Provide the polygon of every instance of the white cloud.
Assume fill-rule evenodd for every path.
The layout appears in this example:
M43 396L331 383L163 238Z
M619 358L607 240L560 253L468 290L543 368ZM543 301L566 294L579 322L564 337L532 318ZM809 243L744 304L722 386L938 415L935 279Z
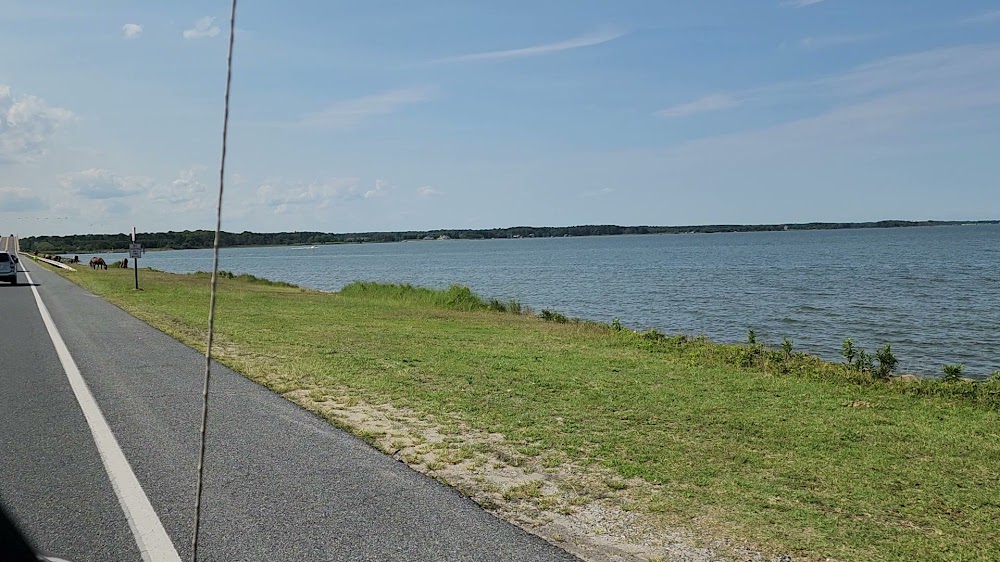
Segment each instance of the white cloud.
M126 23L122 28L123 37L130 40L133 39L137 39L141 35L143 31L143 27L141 25L133 23Z
M61 184L75 195L84 199L94 199L98 200L128 197L140 193L153 187L154 183L150 178L135 176L120 176L105 169L92 168L72 174L63 175L60 179Z
M0 84L0 164L7 162L32 163L47 153L50 144L57 131L64 125L76 119L74 114L67 109L48 106L42 99L32 96L25 96L15 99L8 86Z
M430 197L443 195L443 192L434 188L430 186L423 186L418 188L417 188L416 192L419 197Z
M817 4L822 2L826 0L786 0L781 3L782 6L797 8L801 8Z
M983 12L965 19L962 23L971 24L987 24L1000 21L1000 9L996 9Z
M688 117L703 113L719 111L731 108L739 105L737 101L728 95L716 93L704 96L696 100L689 102L680 104L661 110L656 113L657 116L671 119Z
M429 88L405 88L338 102L323 111L309 115L297 122L297 126L312 128L349 128L369 118L393 113L407 106L427 101L433 98L434 90Z
M215 23L215 17L207 16L197 20L192 28L184 31L182 36L186 39L194 39L211 38L219 35L221 30Z
M0 212L7 213L17 213L41 211L47 209L48 205L40 198L33 194L31 190L25 188L11 187L0 187Z
M432 62L437 63L455 63L499 60L537 56L563 51L597 45L608 42L623 36L626 32L613 30L604 30L558 42L538 45L522 48L469 54L443 58Z

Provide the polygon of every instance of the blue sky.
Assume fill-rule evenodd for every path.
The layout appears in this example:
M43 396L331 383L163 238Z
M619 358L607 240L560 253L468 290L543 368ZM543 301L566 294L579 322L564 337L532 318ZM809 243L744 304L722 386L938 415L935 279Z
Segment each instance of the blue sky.
M1000 1L739 0L711 1L470 0L293 2L242 0L238 14L224 228L232 231L317 230L338 232L527 225L764 223L906 219L1000 219ZM24 235L212 228L222 114L228 1L107 1L84 6L77 1L3 0L0 7L0 228Z

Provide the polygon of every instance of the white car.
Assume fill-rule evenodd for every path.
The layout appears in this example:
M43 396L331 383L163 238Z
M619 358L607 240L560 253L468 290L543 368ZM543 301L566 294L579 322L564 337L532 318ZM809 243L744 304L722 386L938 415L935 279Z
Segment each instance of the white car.
M5 281L11 284L17 284L17 268L18 258L10 253L4 251L0 251L0 281Z

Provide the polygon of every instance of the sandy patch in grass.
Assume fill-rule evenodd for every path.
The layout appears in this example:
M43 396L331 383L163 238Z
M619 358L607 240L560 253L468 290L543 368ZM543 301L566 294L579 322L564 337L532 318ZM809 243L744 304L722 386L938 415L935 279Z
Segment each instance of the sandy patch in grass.
M282 395L369 442L373 446L418 471L454 487L493 514L551 542L588 562L666 561L703 562L722 560L762 561L790 559L784 555L772 558L724 539L708 539L687 529L666 527L641 513L642 502L655 491L655 487L641 479L624 480L605 468L573 462L565 454L509 444L501 434L472 430L457 420L423 414L388 404L374 404L349 396L348 391L331 395L330 389L295 389Z

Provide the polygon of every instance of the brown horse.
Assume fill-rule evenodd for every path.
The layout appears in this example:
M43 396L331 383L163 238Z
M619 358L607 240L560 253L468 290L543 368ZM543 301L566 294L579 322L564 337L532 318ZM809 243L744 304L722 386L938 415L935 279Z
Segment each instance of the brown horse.
M108 269L108 266L104 259L100 257L94 257L90 260L89 264L92 269L98 269L98 268L106 270Z

